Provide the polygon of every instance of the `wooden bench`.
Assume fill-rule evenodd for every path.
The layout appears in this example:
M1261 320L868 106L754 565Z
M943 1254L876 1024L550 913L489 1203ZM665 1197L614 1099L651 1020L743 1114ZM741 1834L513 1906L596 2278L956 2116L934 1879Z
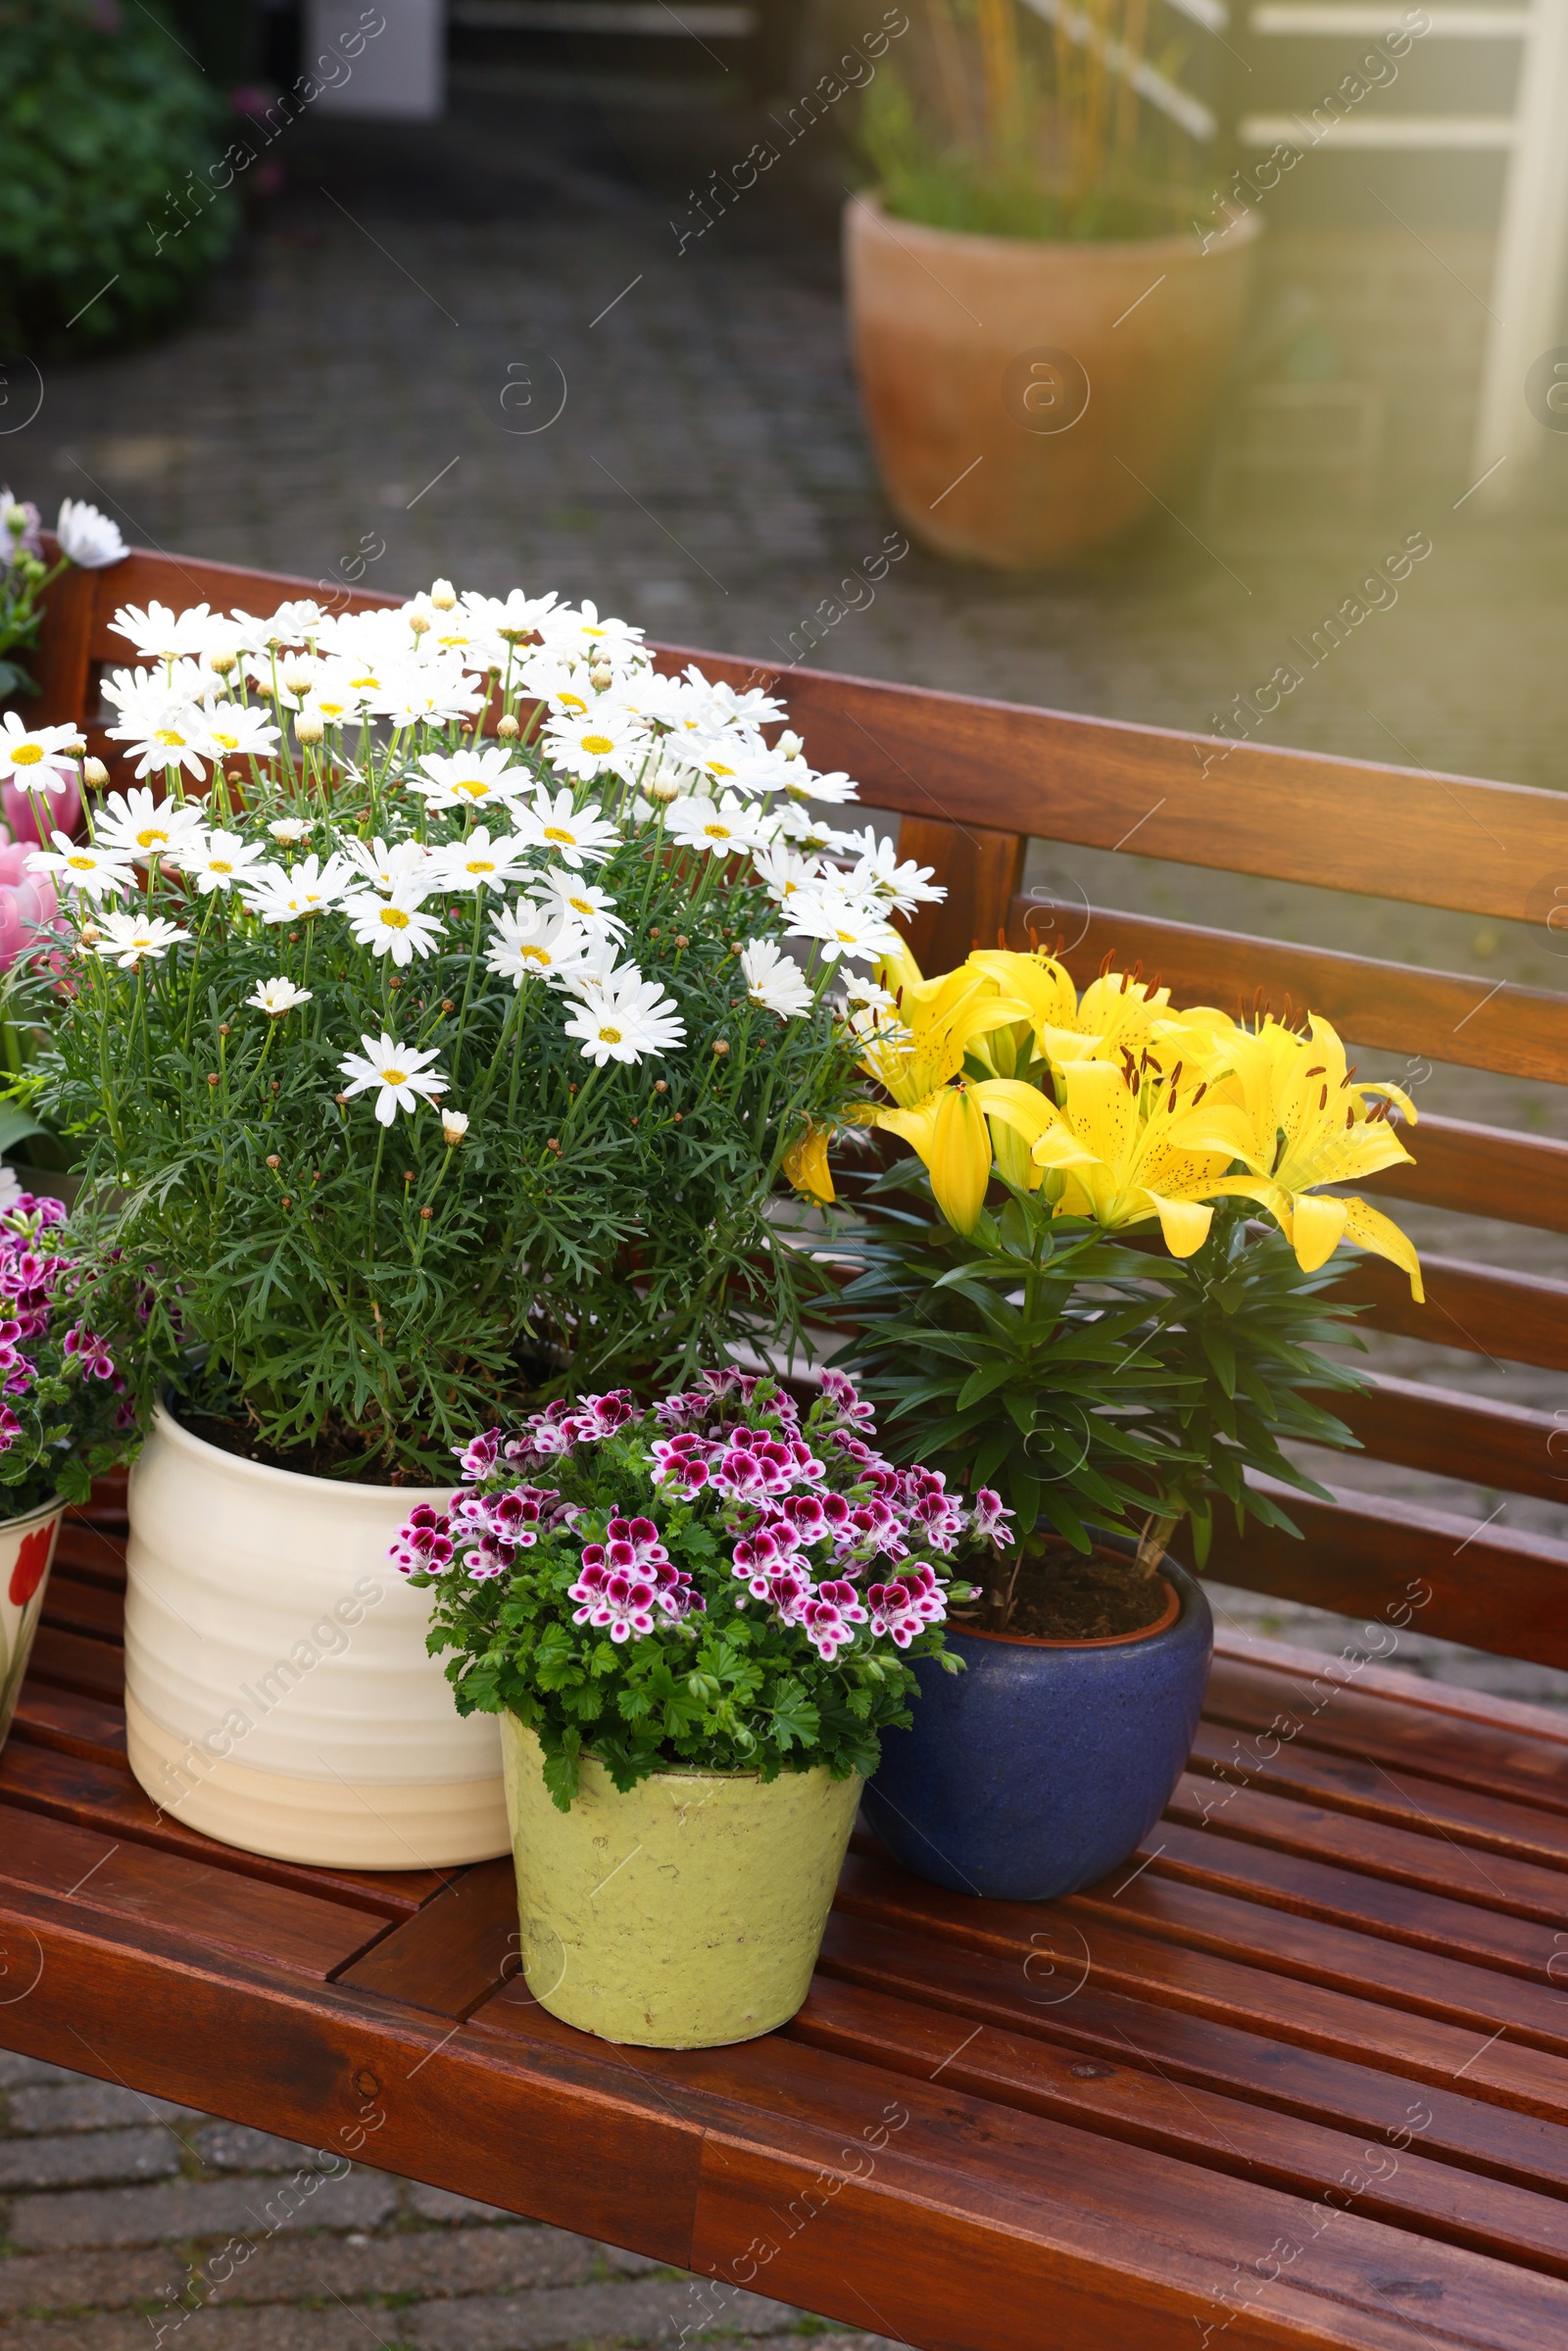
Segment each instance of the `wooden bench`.
M695 2272L690 2334L756 2290L936 2351L1189 2351L1213 2345L1538 2350L1568 2341L1568 1717L1223 1633L1189 1776L1143 1851L1103 1886L1051 1906L986 1904L938 1892L858 1841L847 1865L810 2000L786 2032L735 2049L680 2055L612 2048L553 2022L519 1983L510 1864L438 1876L306 1870L222 1849L155 1812L125 1771L119 1640L123 1503L110 1486L65 1534L31 1671L0 1778L0 2043L626 2245ZM1003 931L1025 944L1024 845L1031 836L1157 856L1538 923L1568 903L1568 797L1246 748L1206 770L1198 739L795 670L784 686L814 761L857 773L867 804L902 810L904 851L938 866L952 893L916 941L932 965ZM1396 1659L1404 1626L1568 1667L1568 1543L1359 1494L1302 1510L1308 1540L1226 1539L1215 1567L1235 1584L1353 1611L1373 1628L1363 1646ZM1112 912L1095 912L1068 957L1081 976L1110 952L1159 971L1187 1001L1310 1003L1363 1047L1568 1083L1568 998ZM1562 1418L1384 1379L1357 1408L1358 1434L1377 1459L1550 1500L1568 1494ZM1549 1370L1568 1369L1568 1284L1429 1258L1426 1319L1370 1270L1354 1275L1371 1323ZM303 583L144 556L61 584L44 647L45 715L92 715L91 664L120 659L105 623L121 601L270 606ZM1540 1137L1423 1118L1403 1198L1568 1232L1568 1147ZM740 683L749 665L705 654L706 668Z

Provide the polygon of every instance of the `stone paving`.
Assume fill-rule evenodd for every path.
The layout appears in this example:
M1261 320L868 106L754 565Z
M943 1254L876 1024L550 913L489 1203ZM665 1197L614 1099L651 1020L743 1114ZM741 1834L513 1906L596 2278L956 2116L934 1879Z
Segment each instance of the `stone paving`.
M368 2340L385 2351L555 2351L555 2347L724 2342L727 2351L781 2351L807 2337L823 2338L833 2351L893 2351L886 2337L843 2330L751 2292L726 2293L647 2259L436 2189L353 2166L339 2175L311 2149L0 2050L0 2339L9 2351L140 2351L177 2340L181 2351L362 2351Z

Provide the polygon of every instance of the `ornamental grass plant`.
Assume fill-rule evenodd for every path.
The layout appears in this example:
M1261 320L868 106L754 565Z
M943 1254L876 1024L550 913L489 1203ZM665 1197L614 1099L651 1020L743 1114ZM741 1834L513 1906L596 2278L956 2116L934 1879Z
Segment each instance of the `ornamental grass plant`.
M50 934L17 999L52 1010L49 1047L21 1087L83 1142L80 1248L138 1342L129 1367L144 1410L165 1383L216 1441L307 1472L444 1482L456 1440L584 1382L639 1386L792 1333L823 1276L772 1212L855 1091L854 1048L835 989L895 943L888 914L931 890L872 836L838 833L808 806L853 799L849 777L814 773L768 697L655 670L637 628L543 598L463 596L441 583L400 609L341 615L299 602L267 616L127 610L114 623L139 658L106 686L139 780L92 809L85 843L57 830L36 863L61 892L66 941ZM72 747L44 728L30 771L39 808L71 779Z
M1082 0L1034 11L1017 0L924 0L915 40L868 87L862 107L858 140L885 206L896 216L944 229L1037 240L1107 240L1166 234L1182 220L1180 187L1194 176L1194 135L1154 104L1187 43L1182 35L1150 57L1150 0Z

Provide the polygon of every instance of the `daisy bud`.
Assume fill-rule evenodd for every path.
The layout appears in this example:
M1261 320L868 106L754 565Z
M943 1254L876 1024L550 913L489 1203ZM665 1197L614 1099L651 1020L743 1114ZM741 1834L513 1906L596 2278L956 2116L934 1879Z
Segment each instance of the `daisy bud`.
M667 1083L662 1079L655 1081L655 1092L662 1095L667 1092Z
M449 612L455 608L457 601L456 593L451 582L444 578L438 578L431 588L429 602L436 611Z
M498 722L497 733L501 740L509 742L517 740L521 731L519 723L515 716L509 712L504 714Z
M786 759L793 759L800 757L804 749L803 739L791 729L784 729L778 738L776 748Z
M269 1168L275 1170L280 1164L279 1154L273 1153L267 1156L266 1163Z
M83 762L83 780L91 789L102 789L108 785L110 778L108 769L104 762L93 756Z
M208 1073L207 1081L210 1088L216 1088L220 1082L220 1074L216 1072Z
M336 1103L339 1107L346 1105L349 1096L345 1093L338 1093L334 1099Z
M469 1125L468 1115L454 1109L444 1109L441 1114L444 1141L450 1147L456 1147L464 1141Z
M723 1057L730 1050L728 1039L718 1038L713 1042L712 1051L715 1056Z
M285 665L280 674L282 684L287 691L297 696L306 694L314 680L314 666L297 661Z
M689 939L684 935L676 933L674 940L674 945L677 951L683 951L689 947Z
M302 710L295 718L295 731L298 742L304 746L313 746L320 744L324 736L324 726L319 714L308 710Z
M417 636L427 633L432 625L427 615L419 612L415 612L410 615L409 622L412 632Z
M433 1210L431 1206L428 1204L421 1206L419 1213L422 1220L428 1220L432 1218L433 1214Z
M597 691L602 692L608 689L613 681L613 671L608 662L601 661L594 663L590 669L590 681Z
M287 1210L292 1204L292 1199L288 1196L283 1196L280 1201L280 1205Z
M226 677L238 666L238 656L236 651L226 644L221 644L209 650L206 656L207 664L218 676Z
M646 786L649 797L655 802L668 804L680 796L681 785L667 774L662 772L655 775Z
M87 748L85 741L78 737L61 747L67 756L77 760L84 759Z

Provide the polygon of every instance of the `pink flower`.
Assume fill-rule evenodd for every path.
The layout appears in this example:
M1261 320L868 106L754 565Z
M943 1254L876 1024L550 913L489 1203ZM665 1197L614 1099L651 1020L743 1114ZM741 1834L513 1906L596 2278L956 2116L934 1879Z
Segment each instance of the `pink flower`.
M999 1494L993 1490L981 1488L976 1494L972 1525L975 1534L1004 1547L1013 1541L1011 1523L1014 1513L1004 1506Z
M83 1377L107 1380L115 1378L115 1366L105 1342L81 1325L76 1325L64 1339L64 1352L67 1358L76 1358ZM0 1330L10 1330L13 1326L7 1323Z
M455 1554L448 1514L437 1513L429 1504L419 1504L398 1531L387 1554L403 1575L423 1572L439 1574L449 1566Z
M821 1386L823 1396L837 1406L842 1421L870 1430L875 1428L874 1409L869 1403L861 1400L855 1385L845 1374L835 1371L823 1373Z
M0 795L6 806L5 812L16 838L0 848L0 971L9 971L18 958L44 942L48 934L58 931L65 937L65 925L58 920L58 898L47 874L29 872L26 866L38 835L26 795L9 784ZM69 818L54 809L51 817L69 830L80 804L74 782L66 795L76 803Z
M870 1587L866 1596L870 1604L872 1633L890 1636L898 1646L905 1649L927 1624L942 1622L946 1614L945 1596L930 1568L925 1563L915 1563L904 1569L897 1580Z
M642 1570L668 1562L669 1553L660 1539L657 1524L644 1516L629 1520L617 1516L610 1521L607 1530L607 1538L614 1545L629 1545L632 1555L632 1563Z
M502 1432L496 1427L474 1438L465 1446L451 1447L458 1460L465 1482L477 1482L489 1476L497 1461Z
M0 1453L8 1451L21 1431L21 1422L9 1406L0 1403Z
M856 1625L869 1622L868 1611L860 1603L852 1583L831 1580L819 1586L814 1595L803 1604L798 1618L812 1644L826 1663L832 1663L841 1648L854 1642Z
M653 1610L657 1590L653 1582L602 1561L590 1561L589 1553L602 1547L595 1545L584 1551L584 1568L581 1576L569 1589L569 1596L581 1603L572 1621L609 1629L613 1642L622 1643L635 1635L642 1638L655 1630Z

